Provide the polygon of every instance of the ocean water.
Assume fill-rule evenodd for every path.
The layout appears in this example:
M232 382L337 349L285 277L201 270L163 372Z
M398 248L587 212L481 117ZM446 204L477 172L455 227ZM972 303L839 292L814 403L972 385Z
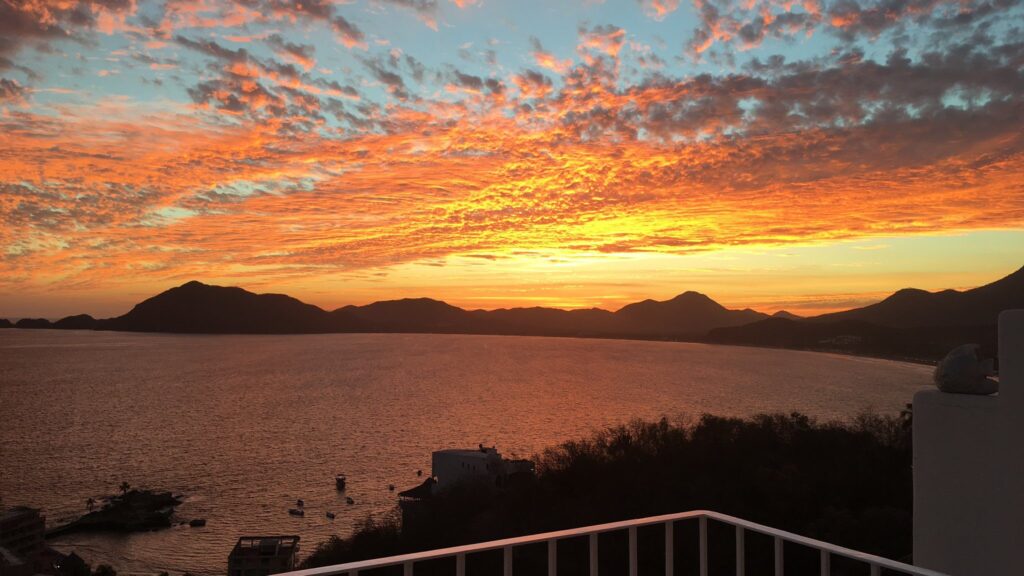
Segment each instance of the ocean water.
M5 505L23 504L42 508L53 526L85 513L85 499L114 493L121 482L184 494L177 518L207 518L206 528L180 526L144 534L73 534L51 542L58 550L75 550L90 562L106 562L123 572L225 574L227 555L239 535L298 534L305 553L333 534L346 535L365 517L394 509L398 491L418 484L417 469L428 475L432 450L494 444L506 456L528 457L549 446L636 418L695 418L705 412L728 415L797 410L823 418L847 419L866 409L896 414L918 389L930 385L930 368L906 363L816 353L680 343L561 338L398 334L360 335L199 336L0 329L0 495ZM350 483L345 496L335 491L334 474L346 472ZM306 516L298 519L286 513L299 497L305 500Z

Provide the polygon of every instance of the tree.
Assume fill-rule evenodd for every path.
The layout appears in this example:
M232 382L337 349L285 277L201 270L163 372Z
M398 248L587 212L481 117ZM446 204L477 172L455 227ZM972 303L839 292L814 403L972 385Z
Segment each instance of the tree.
M57 568L57 572L59 576L90 576L90 566L80 557L73 551L69 555L58 561Z
M105 564L100 564L93 572L93 576L116 576L117 574L115 570L109 565Z
M89 497L86 501L86 506L89 512L93 511L95 504L95 500L91 497Z
M131 486L127 481L123 481L120 486L122 493L126 496L128 491L131 487Z

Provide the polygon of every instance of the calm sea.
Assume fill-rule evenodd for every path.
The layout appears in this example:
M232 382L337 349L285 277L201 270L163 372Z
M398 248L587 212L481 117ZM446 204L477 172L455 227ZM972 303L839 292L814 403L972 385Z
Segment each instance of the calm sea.
M176 514L182 519L207 518L206 528L175 527L157 532L126 535L70 535L54 542L58 550L75 550L89 561L110 563L121 571L223 574L228 553L239 535L298 534L305 552L333 534L347 535L357 521L395 507L397 491L418 483L417 469L429 473L431 450L494 444L505 455L529 456L548 446L636 418L693 418L704 412L728 415L797 410L820 417L845 419L867 409L894 414L930 381L930 368L905 363L814 353L678 343L550 338L437 335L192 336L0 329L0 494L5 505L24 504L42 508L53 526L85 512L85 499L114 493L121 482L186 495ZM352 506L334 490L334 474L347 473ZM298 519L286 513L299 497L305 500L306 516Z

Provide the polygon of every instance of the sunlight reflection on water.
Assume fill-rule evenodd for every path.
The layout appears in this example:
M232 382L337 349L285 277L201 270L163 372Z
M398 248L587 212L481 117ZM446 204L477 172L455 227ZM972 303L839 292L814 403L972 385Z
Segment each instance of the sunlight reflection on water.
M182 519L207 518L206 528L178 526L160 532L126 535L72 535L55 542L59 549L74 548L90 562L107 562L122 570L222 574L233 542L242 534L299 533L305 553L332 534L348 534L356 521L394 507L397 498L386 486L410 487L418 483L416 469L429 472L431 450L494 443L505 455L529 456L550 445L635 418L695 417L704 412L728 415L797 410L820 417L846 418L866 409L895 413L931 380L928 366L814 353L678 343L522 337L435 335L194 336L58 331L0 330L0 492L4 503L42 507L53 526L84 512L85 499L113 492L121 482L188 495L176 513ZM348 473L351 507L333 487L336 472ZM304 498L307 515L299 519L286 514L297 498ZM337 512L337 520L327 520L326 511Z

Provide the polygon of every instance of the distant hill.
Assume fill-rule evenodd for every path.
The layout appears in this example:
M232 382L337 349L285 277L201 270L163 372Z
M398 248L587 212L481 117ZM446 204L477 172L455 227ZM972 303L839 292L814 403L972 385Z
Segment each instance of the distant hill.
M952 290L933 292L915 289L903 289L875 304L841 312L822 315L802 320L776 317L737 327L722 327L709 331L706 340L713 343L733 344L836 351L923 360L939 360L955 346L966 343L980 344L985 355L997 354L997 319L1000 311L1024 307L1024 267L1006 277L989 284L963 292Z
M646 300L625 306L615 313L617 328L624 334L662 335L666 336L681 335L696 337L702 336L713 328L736 326L747 324L769 317L767 315L749 309L739 310L727 309L705 295L696 292L688 291L667 301Z
M809 320L816 322L830 322L842 320L854 320L901 328L936 326L962 326L995 325L999 312L1006 309L1024 307L1024 267L1013 273L992 283L966 291L948 290L933 292L910 288L900 290L880 302L860 308L818 316Z
M10 320L4 318L0 318L0 328L13 328L14 324L10 322Z
M69 316L61 319L54 323L52 327L59 329L76 329L81 330L96 329L100 323L94 318L87 314L78 314L80 315Z
M41 318L21 318L13 325L17 328L28 329L42 329L51 328L52 324L49 320Z
M66 317L54 323L44 319L20 319L14 326L21 328L87 329L210 334L232 333L269 334L353 332L415 332L536 335L691 340L718 343L823 350L927 360L938 359L956 345L975 341L994 354L998 313L1003 310L1024 307L1024 267L1000 280L971 290L931 292L914 289L902 289L880 302L860 308L805 319L782 310L771 316L750 309L736 310L726 308L704 294L688 291L666 301L645 300L630 304L614 312L600 309L565 310L540 307L469 311L428 297L375 302L364 306L346 306L329 312L286 295L252 293L241 288L213 286L192 281L144 300L123 316L99 320L85 314ZM0 327L11 326L10 322L0 321Z
M376 331L391 332L429 332L456 333L486 331L487 325L469 312L441 301L428 298L405 299L377 302L363 306L347 306L336 311L350 315L362 321L364 325Z
M333 314L285 295L275 294L257 294L235 287L210 286L196 281L165 291L138 304L126 315L100 322L100 328L113 330L184 333L320 333L352 330L361 326L357 320L343 313Z
M346 306L330 312L287 296L278 294L256 294L240 288L214 286L193 281L168 290L137 304L128 314L99 321L85 314L65 318L52 325L48 322L37 327L185 333L266 333L393 332L422 332L693 339L701 337L711 328L739 325L768 317L752 310L729 310L701 293L687 292L664 302L647 300L626 306L615 312L598 309L564 310L542 307L468 311L437 300L422 298L382 301L363 306Z

